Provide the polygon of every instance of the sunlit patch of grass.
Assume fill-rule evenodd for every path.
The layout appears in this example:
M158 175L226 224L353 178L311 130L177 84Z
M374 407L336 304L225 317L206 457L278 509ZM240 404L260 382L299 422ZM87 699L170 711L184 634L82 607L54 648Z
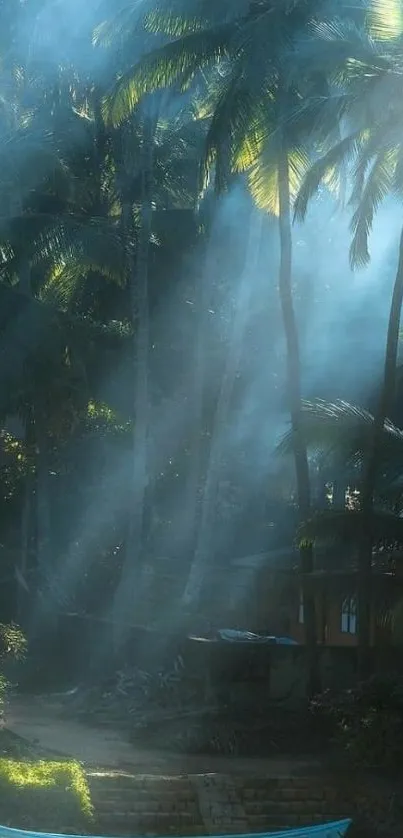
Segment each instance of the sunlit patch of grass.
M79 763L75 761L58 762L47 760L41 760L33 762L21 761L2 758L0 762L0 782L4 782L18 788L44 789L58 787L67 791L71 791L76 798L83 814L89 818L93 818L93 809L90 792L85 773Z

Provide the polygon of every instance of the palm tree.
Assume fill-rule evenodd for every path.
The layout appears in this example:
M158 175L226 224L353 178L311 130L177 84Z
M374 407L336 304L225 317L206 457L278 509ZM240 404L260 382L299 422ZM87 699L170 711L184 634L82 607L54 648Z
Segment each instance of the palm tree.
M105 106L105 116L115 139L114 157L117 169L116 190L121 207L122 236L129 244L126 269L127 282L130 293L131 317L134 330L134 384L133 395L134 427L133 486L125 560L121 578L116 591L114 606L115 641L118 646L123 638L124 625L131 622L135 602L140 599L143 588L145 512L147 496L151 491L148 456L150 395L149 374L149 294L148 279L151 248L155 246L155 215L162 214L167 219L179 210L196 210L197 165L200 152L200 130L190 118L188 108L172 114L165 107L165 97L158 92L148 98L136 115L120 126L113 126L113 111L108 100Z
M62 347L59 346L60 322L56 312L66 310L79 285L83 287L94 270L119 282L122 278L123 248L115 223L111 217L95 218L86 212L75 189L71 162L78 160L75 151L68 160L65 147L63 159L59 152L60 138L55 131L51 113L46 118L42 110L39 126L35 110L27 118L17 96L13 122L3 127L1 142L3 148L4 176L0 185L3 213L0 224L2 282L13 285L17 280L21 293L32 301L39 300L53 317L54 340L47 340L47 362L41 357L40 366L36 363L39 347L45 337L36 333L33 327L35 307L28 307L32 345L26 347L26 357L22 359L24 414L28 447L35 450L35 486L31 477L27 481L25 523L34 521L37 534L37 560L44 577L49 571L51 557L49 467L49 426L57 401L58 379L74 378L78 368L74 343L63 329ZM59 129L65 127L70 118L80 130L84 121L84 138L88 147L91 143L90 119L73 112L71 102L63 126L59 122ZM2 408L9 411L15 408L15 392L20 382L16 368ZM26 551L31 540L30 528L24 525L22 563L26 565ZM53 379L55 356L58 360L57 373ZM49 385L54 393L49 405Z
M139 124L127 124L119 133L122 152L119 161L119 176L118 187L122 210L121 215L122 236L129 242L126 271L127 283L130 295L131 319L134 330L133 408L135 417L133 443L133 473L131 499L124 563L120 579L116 589L113 608L114 620L114 640L116 649L121 645L125 624L130 623L134 605L136 591L140 586L140 563L142 556L144 512L148 476L147 472L148 462L147 451L149 427L149 389L148 380L149 358L149 295L148 282L150 241L152 232L152 205L154 170L155 120L151 120L145 115ZM133 183L138 175L140 183L138 196L133 191ZM135 201L137 197L139 204L137 229L135 218ZM139 162L133 160L133 146L137 149Z
M202 494L200 520L195 551L183 597L184 607L193 607L198 603L212 551L211 534L213 529L216 513L218 484L220 472L223 438L225 434L230 410L230 403L236 376L241 360L244 342L244 335L250 309L250 299L252 292L251 273L253 274L258 261L262 234L262 225L263 217L251 212L249 239L245 260L245 265L241 282L241 292L238 300L229 342L229 349L216 406L206 474Z
M403 148L400 137L401 125L400 101L401 53L400 36L385 41L385 35L391 33L381 12L385 14L389 6L390 20L396 21L391 12L396 10L396 3L374 1L371 6L370 32L349 29L348 47L346 51L345 28L339 20L319 28L318 35L325 39L329 62L334 58L335 78L343 82L340 98L346 131L345 136L316 161L307 175L296 204L296 216L303 219L310 199L321 183L334 177L334 170L349 162L352 167L353 187L350 202L354 210L351 225L353 236L350 251L351 266L365 265L369 260L368 240L375 214L381 202L391 193L401 197L403 186ZM359 568L360 577L359 607L360 673L365 676L369 668L370 619L369 614L375 488L381 464L382 442L385 424L393 402L396 383L396 365L403 292L403 229L399 246L398 263L391 303L386 343L383 382L377 410L374 418L371 445L367 453L361 498L362 522Z
M189 14L159 14L160 8L146 20L146 26L176 39L146 55L141 62L128 70L117 83L112 98L112 112L116 123L126 118L144 94L161 87L178 86L183 91L194 79L203 103L203 115L209 118L204 164L205 176L214 170L217 189L225 188L232 172L247 172L251 192L260 208L277 214L279 219L280 253L279 289L287 347L287 385L293 435L298 504L302 521L309 516L311 503L308 458L301 431L301 394L299 345L292 293L292 248L291 215L292 201L308 163L308 155L299 128L287 118L301 100L296 86L289 84L281 68L281 52L285 42L306 24L316 3L299 3L280 8L269 2L240 5L240 13L235 21L228 18L228 6L212 18L206 15L203 3L195 4ZM315 625L314 602L304 585L306 638L312 676L311 692L315 690ZM301 568L303 580L312 568L313 557L310 545L301 545ZM208 69L207 96L205 90L205 78L200 74L203 68Z

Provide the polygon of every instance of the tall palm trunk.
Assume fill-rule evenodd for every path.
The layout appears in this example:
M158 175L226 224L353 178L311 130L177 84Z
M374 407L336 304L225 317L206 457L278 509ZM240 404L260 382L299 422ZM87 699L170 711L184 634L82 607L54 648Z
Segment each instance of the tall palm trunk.
M149 247L152 218L152 193L154 133L151 122L145 117L142 129L141 152L141 192L140 227L137 240L136 257L130 254L129 258L128 281L130 285L131 308L135 332L135 368L133 398L135 419L134 424L132 485L130 489L131 504L124 564L114 600L115 646L119 647L122 641L126 625L133 621L135 599L140 587L140 566L142 546L145 499L148 479L147 472L147 452L149 409L148 374L149 336L148 280L149 260ZM132 203L127 202L123 208L124 234L132 240L134 232Z
M49 624L45 625L44 610L51 606L47 592L47 585L45 580L49 580L51 573L50 563L51 555L51 519L48 456L48 443L46 427L46 417L39 400L34 392L28 413L26 431L26 439L30 441L34 453L35 465L35 479L29 478L27 482L25 507L22 519L22 535L23 553L21 557L21 566L27 569L30 563L29 553L35 542L36 562L36 577L39 594L42 587L46 592L45 596L40 599L36 596L35 610L30 619L31 631L46 630ZM32 299L31 272L31 266L29 260L22 257L19 273L19 284L22 292ZM25 605L27 600L25 595Z
M26 629L28 625L29 611L32 593L32 573L35 564L36 548L35 505L34 501L35 479L30 467L24 483L24 497L21 521L21 536L20 559L16 570L17 584L17 622ZM35 433L31 406L25 420L25 445L28 462L31 467L35 446Z
M361 505L363 525L359 550L358 618L359 647L359 674L361 678L367 677L371 669L370 651L371 635L371 610L372 588L371 583L372 565L374 494L381 460L384 425L392 406L395 393L396 379L396 368L401 314L403 298L403 230L402 230L399 248L399 257L390 310L386 345L383 382L378 407L374 417L373 431L367 464L363 480Z
M36 503L37 525L37 563L41 579L45 582L46 589L48 589L48 583L52 581L54 566L52 569L51 542L51 497L50 484L49 441L45 413L40 404L34 404L33 414L34 418L36 470Z
M280 265L279 276L279 291L287 351L287 381L291 423L299 516L301 523L310 517L311 509L311 490L307 448L303 437L302 422L300 355L298 333L292 293L292 246L291 205L289 181L289 164L287 150L282 146L279 151L278 166L279 200ZM302 579L304 614L305 640L308 672L308 691L311 696L319 689L316 641L316 624L315 601L309 586L309 575L313 569L313 547L303 543L300 547L300 571Z
M194 350L192 397L190 407L190 419L189 423L191 436L189 445L191 454L186 484L186 499L183 546L194 554L196 543L200 508L199 497L202 480L205 445L203 434L204 426L204 396L206 381L206 336L208 332L208 311L210 307L211 291L211 277L216 273L216 255L215 248L211 248L207 241L207 251L201 277L196 290L197 304L197 325Z
M253 284L249 278L256 266L262 229L262 217L253 214L244 270L241 281L241 294L237 304L225 369L223 375L216 408L206 476L203 489L201 515L196 548L188 579L183 596L183 604L187 607L197 605L199 600L208 567L211 566L212 542L212 533L216 515L218 482L220 471L222 449L235 377L241 360L244 333L248 318Z

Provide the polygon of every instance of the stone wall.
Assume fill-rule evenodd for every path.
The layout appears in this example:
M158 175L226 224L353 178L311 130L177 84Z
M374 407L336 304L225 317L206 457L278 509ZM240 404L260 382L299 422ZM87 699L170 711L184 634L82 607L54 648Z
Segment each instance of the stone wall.
M270 832L297 826L307 826L348 817L364 824L375 826L377 835L387 838L403 834L403 811L399 789L351 776L259 777L212 774L177 777L133 776L119 774L112 777L105 775L89 777L96 814L94 831L106 835L170 835L183 836Z

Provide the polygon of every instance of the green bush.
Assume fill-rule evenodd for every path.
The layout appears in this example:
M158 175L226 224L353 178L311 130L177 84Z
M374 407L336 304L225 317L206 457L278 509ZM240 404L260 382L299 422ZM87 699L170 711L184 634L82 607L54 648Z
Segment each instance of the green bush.
M358 767L378 769L385 771L400 771L403 764L403 680L397 676L376 676L352 689L336 693L327 691L316 699L312 706L312 710L321 721L328 725L328 730L338 751L343 753L353 765Z
M2 662L8 659L20 660L24 659L26 653L27 643L26 639L20 627L13 623L11 624L4 624L0 623L0 661Z
M2 670L5 668L10 661L22 661L25 657L27 645L26 639L20 627L13 623L8 625L0 623L0 665ZM2 718L4 711L4 706L7 689L9 686L9 681L3 671L0 671L0 718Z

